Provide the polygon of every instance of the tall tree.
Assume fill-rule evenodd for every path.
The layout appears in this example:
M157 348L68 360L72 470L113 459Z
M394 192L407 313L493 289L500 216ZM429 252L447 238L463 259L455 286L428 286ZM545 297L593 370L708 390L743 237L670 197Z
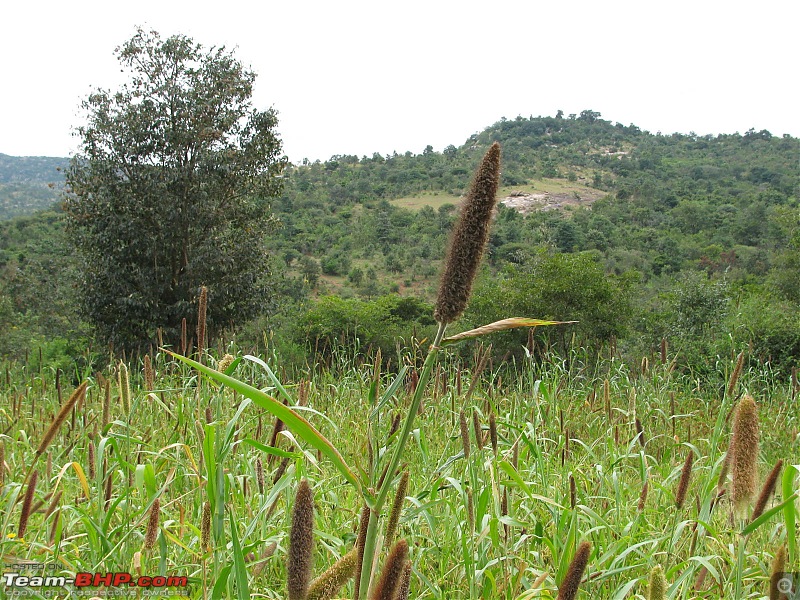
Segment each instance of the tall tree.
M206 49L182 34L163 39L157 33L140 30L114 53L131 78L116 92L97 89L82 103L87 123L77 128L83 151L73 158L66 172L65 208L70 236L83 260L83 309L102 337L121 345L134 345L151 339L157 327L177 328L182 318L194 315L194 299L201 284L209 288L209 325L217 326L248 318L258 311L268 269L263 242L274 222L267 201L281 190L278 176L286 164L276 132L277 118L275 110L257 111L250 103L255 75L223 47Z

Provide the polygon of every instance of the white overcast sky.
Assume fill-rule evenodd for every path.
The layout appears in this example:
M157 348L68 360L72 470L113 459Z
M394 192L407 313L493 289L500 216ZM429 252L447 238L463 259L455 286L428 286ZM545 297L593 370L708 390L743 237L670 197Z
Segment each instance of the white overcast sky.
M800 137L800 3L796 0L723 1L493 0L486 2L416 1L216 1L138 0L134 2L21 0L6 3L0 11L0 154L69 156L78 150L71 128L81 123L80 101L95 87L116 88L122 77L112 50L132 36L137 25L156 30L163 36L182 33L205 45L235 48L237 57L258 74L253 103L259 108L275 107L279 112L279 131L290 160L327 159L333 154L420 153L429 143L437 150L463 143L467 137L504 117L568 114L591 108L613 122L632 123L652 132L743 133L751 128Z

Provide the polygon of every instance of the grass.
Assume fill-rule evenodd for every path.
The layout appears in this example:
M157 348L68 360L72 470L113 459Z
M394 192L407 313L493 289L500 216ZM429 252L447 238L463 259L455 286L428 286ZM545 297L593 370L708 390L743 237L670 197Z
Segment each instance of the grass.
M732 598L738 585L743 599L766 596L773 555L797 533L788 531L798 501L770 513L798 488L800 409L787 384L766 371L742 372L737 388L756 397L761 418L760 482L778 459L784 459L784 476L766 510L768 517L742 540L743 522L732 522L726 497L715 503L717 484L730 437L728 417L733 401L719 396L734 365L720 364L717 380L699 385L662 365L651 366L644 374L613 361L594 365L578 350L567 361L554 357L543 363L524 362L485 370L472 385L474 366L446 352L426 391L403 458L411 475L397 535L408 542L413 566L411 598L553 598L580 541L590 541L593 549L577 598L644 598L650 570L660 564L668 581L668 598ZM132 410L121 408L114 363L102 373L112 384L113 407L109 427L102 428L103 385L92 376L85 401L69 416L42 457L33 465L41 437L71 389L57 389L54 373L17 363L5 365L0 383L0 439L8 468L0 492L0 562L33 561L54 565L52 573L109 572L189 577L191 597L285 598L288 539L294 493L302 476L314 489L316 510L314 573L320 573L353 547L361 508L360 495L324 453L304 441L300 431L290 427L269 447L274 418L261 406L209 381L198 387L197 372L160 352L152 357L156 389L145 392L141 362L130 364ZM365 437L371 401L391 384L391 376L375 369L373 357L359 357L346 349L296 379L282 373L275 357L262 357L274 374L257 362L242 359L228 369L237 378L295 405L302 379L308 391L307 406L296 410L335 446L355 473L370 469ZM405 384L383 406L372 434L380 453L392 452L399 432L389 434L394 414L406 412L412 397ZM39 474L25 540L16 539L25 473L35 466ZM685 503L676 510L675 496L686 454L696 455ZM458 414L477 415L479 433L470 425L471 456L464 460ZM145 548L145 533L156 498L160 504L159 530L152 548ZM200 548L202 513L206 501L211 505L210 549ZM497 452L487 438L492 413L497 423ZM95 477L89 478L89 441L95 443ZM256 459L264 463L264 492L257 484ZM637 509L645 479L650 487L642 512ZM644 445L637 438L635 419L643 426ZM420 364L406 351L408 364ZM352 594L352 581L340 595Z

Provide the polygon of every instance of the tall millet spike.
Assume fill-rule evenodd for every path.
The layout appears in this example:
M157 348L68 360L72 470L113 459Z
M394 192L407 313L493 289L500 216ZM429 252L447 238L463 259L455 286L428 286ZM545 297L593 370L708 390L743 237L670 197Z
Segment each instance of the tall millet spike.
M675 505L679 510L683 507L688 489L691 477L694 458L694 451L690 448L685 459L675 497Z
M753 398L746 394L739 403L734 417L730 447L731 457L732 498L734 513L739 516L745 516L749 505L755 495L757 487L757 460L759 448L759 428L757 407Z
M773 560L771 570L770 585L769 600L780 600L784 597L779 588L779 583L784 574L787 555L786 546L782 545L778 550Z
M62 406L50 425L41 441L36 453L37 458L43 454L53 440L56 434L79 401L84 397L88 385L88 381L84 381L72 394Z
M647 600L665 600L667 588L667 584L663 570L661 566L657 565L652 569L650 574Z
M390 552L383 567L380 578L377 583L371 596L371 600L393 600L400 585L408 555L408 544L404 539L400 539L394 546Z
M144 541L144 547L146 550L150 550L154 548L158 537L159 529L160 507L160 499L156 498L151 506L148 523L146 530Z
M500 177L500 146L496 141L487 152L477 170L466 198L462 206L461 213L452 234L435 306L434 316L439 323L447 324L456 320L465 309L484 249L488 237L489 227L496 200L496 195Z
M584 571L588 563L588 560L591 553L591 544L587 541L583 541L579 545L569 566L566 574L559 588L557 600L575 600Z
M329 600L334 597L349 579L353 576L358 558L358 552L357 548L353 548L338 560L321 575L313 580L310 584L306 600Z
M305 600L311 579L313 563L313 542L314 508L313 494L307 480L302 479L298 487L292 513L292 523L289 540L289 548L287 564L287 582L288 600Z
M19 538L23 538L26 531L29 518L31 513L34 494L38 478L38 471L34 471L30 477L23 501L17 536Z
M763 485L760 493L757 499L751 518L751 522L755 520L762 515L767 504L775 489L776 484L782 468L783 460L779 459L774 466L770 473L767 477Z

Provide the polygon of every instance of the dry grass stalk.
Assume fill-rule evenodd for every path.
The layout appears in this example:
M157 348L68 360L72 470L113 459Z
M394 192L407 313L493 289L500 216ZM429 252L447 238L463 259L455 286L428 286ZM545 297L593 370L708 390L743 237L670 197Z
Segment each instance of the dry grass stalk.
M5 473L5 447L3 443L0 443L0 487L4 485Z
M759 428L757 406L752 396L746 395L738 404L734 417L731 442L729 450L731 454L732 498L734 513L743 518L756 492L757 484L757 461L759 446Z
M96 475L96 468L95 459L96 461L95 452L95 447L93 441L90 441L88 445L88 470L90 479L95 479Z
M470 456L470 444L468 426L466 418L463 409L460 413L460 429L462 444L463 451L465 460L468 460Z
M41 456L52 442L56 434L63 424L71 412L73 408L85 394L88 385L88 381L84 381L72 394L68 399L61 407L46 432L36 452L36 458Z
M717 496L721 495L722 491L724 491L727 480L727 476L729 471L731 459L730 460L731 455L730 448L726 453L723 462L719 476L717 486Z
M17 534L18 539L24 538L29 518L32 511L34 493L38 478L38 471L33 471L29 479L23 501L19 524Z
M569 566L566 574L559 588L557 600L575 600L591 552L591 544L587 541L581 541Z
M260 555L259 560L252 565L252 572L255 577L259 576L265 568L269 559L274 553L277 548L277 542L268 543Z
M144 540L144 546L145 550L152 550L155 546L158 537L159 529L160 505L160 499L156 498L150 508L149 518Z
M49 545L52 546L54 545L57 532L61 517L61 512L60 507L55 513L50 529L49 538Z
M357 560L357 550L354 548L344 555L323 573L310 583L306 600L329 600L335 596L338 592L354 574Z
M779 459L767 477L763 485L760 493L755 504L751 518L751 522L760 517L775 489L776 483L781 471L783 463L783 459Z
M47 509L46 509L44 517L45 522L49 516L56 510L59 504L60 500L62 496L62 490L60 490L52 497Z
M603 384L604 404L608 423L611 424L612 420L611 408L610 393L610 382L606 377Z
M394 600L396 593L399 588L400 583L408 555L408 545L406 541L401 539L394 545L387 558L378 581L371 596L371 600Z
M207 314L208 290L206 286L201 286L198 304L197 331L197 344L198 362L203 363L203 355L205 350L206 338Z
M104 397L102 409L102 428L104 431L110 422L111 396L111 385L110 381L106 380L104 387Z
M107 509L111 501L112 494L113 490L113 478L114 472L113 470L109 470L106 476L104 495L104 507Z
M184 317L181 322L180 354L187 357L187 349L188 351L187 342L187 321L185 317Z
M496 457L498 453L498 435L497 431L496 418L494 412L491 412L489 419L489 432L491 444L493 452Z
M305 600L311 579L313 564L313 546L314 506L313 494L306 479L302 479L298 487L292 512L292 524L289 539L289 547L287 563L287 588L289 600Z
M476 172L472 184L461 209L461 214L454 228L447 253L447 257L437 297L434 314L437 321L446 324L455 321L465 309L482 254L487 240L492 213L495 205L500 176L500 147L498 143L494 143L487 152Z
M694 451L690 448L686 457L681 474L675 497L675 504L678 510L682 509L686 496L688 490L691 477L694 458Z
M403 472L397 488L393 503L390 511L385 533L385 540L384 545L387 549L393 544L403 506L408 488L409 476L409 470Z
M660 565L656 565L651 571L649 581L647 600L665 600L666 597L667 585L666 579L662 568Z
M129 414L131 409L131 390L128 369L124 362L120 361L118 369L118 386L120 390L120 397L124 411Z
M667 361L668 344L666 339L662 337L660 348L660 355L661 365L665 365Z

